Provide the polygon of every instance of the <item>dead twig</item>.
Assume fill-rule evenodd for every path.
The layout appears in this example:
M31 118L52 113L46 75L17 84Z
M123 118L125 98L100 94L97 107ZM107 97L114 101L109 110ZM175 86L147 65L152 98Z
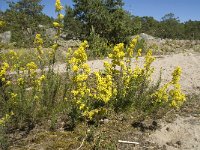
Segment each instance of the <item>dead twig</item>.
M119 143L132 144L139 145L139 143L137 142L126 141L118 140Z

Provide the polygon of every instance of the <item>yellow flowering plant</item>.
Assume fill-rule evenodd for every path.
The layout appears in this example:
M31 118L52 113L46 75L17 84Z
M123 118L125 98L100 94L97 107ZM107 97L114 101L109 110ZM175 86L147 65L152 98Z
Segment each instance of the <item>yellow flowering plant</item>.
M53 25L56 30L56 34L54 38L54 44L52 46L52 51L49 52L50 57L51 59L51 63L54 64L56 60L54 59L56 59L55 56L56 52L59 47L58 42L58 40L62 31L63 26L63 22L64 16L65 15L61 14L61 9L62 11L63 7L60 1L61 0L56 0L55 5L55 10L57 14L57 18L56 19L53 23Z
M82 113L88 110L87 105L87 97L89 96L90 90L87 83L88 78L90 73L90 69L88 65L87 63L86 65L87 57L86 53L86 49L88 46L87 41L84 41L77 50L76 50L72 53L73 52L68 52L67 57L67 65L71 75L70 79L71 85L71 87L69 87L71 91L72 92L67 94L72 96L72 106L76 107L73 109L77 109L81 111L82 111ZM71 51L71 49L68 50Z
M184 93L181 90L181 86L179 82L180 80L181 73L181 69L180 67L176 67L173 72L172 75L172 80L164 85L154 93L151 95L154 101L154 104L157 105L157 104L162 105L162 106L168 104L166 105L174 108L178 108L186 101L186 97Z

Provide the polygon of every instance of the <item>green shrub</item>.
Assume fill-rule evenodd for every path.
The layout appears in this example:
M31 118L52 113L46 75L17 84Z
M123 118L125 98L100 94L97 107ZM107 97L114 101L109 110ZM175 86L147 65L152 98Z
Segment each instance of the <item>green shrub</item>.
M111 49L110 48L108 44L108 42L106 39L99 37L101 36L96 33L95 32L93 28L92 30L89 37L88 38L89 44L90 46L88 52L88 56L91 58L101 58L107 56Z

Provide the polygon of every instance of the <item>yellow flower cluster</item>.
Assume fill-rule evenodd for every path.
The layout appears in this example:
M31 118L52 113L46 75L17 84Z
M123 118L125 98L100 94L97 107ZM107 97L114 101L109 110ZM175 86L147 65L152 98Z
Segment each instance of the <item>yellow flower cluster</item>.
M14 71L14 70L19 68L20 64L19 57L20 57L19 53L20 55L19 51L17 54L17 52L13 50L9 50L8 53L1 54L3 55L1 56L2 62L8 63L10 67L10 71Z
M136 38L132 40L128 48L126 54L124 51L124 44L122 43L116 45L113 50L112 53L109 54L109 58L111 58L112 59L111 64L107 62L104 62L105 72L109 75L110 75L112 79L117 78L118 81L115 82L115 85L113 85L113 91L117 92L118 89L122 95L125 96L126 94L126 92L129 87L129 83L131 79L131 77L132 71L130 61L131 63L131 59L133 56L133 51L137 42L137 38ZM125 56L127 56L126 60L125 61ZM117 89L115 88L118 87ZM120 87L122 88L119 88Z
M56 28L60 28L61 26L61 24L57 22L53 22L53 26Z
M19 58L18 54L16 52L12 50L10 50L9 53L9 58L12 60L18 60Z
M133 38L129 45L128 49L127 50L127 55L128 53L127 57L129 58L132 58L133 56L134 51L135 47L137 44L139 36L135 36L137 37Z
M175 85L179 83L180 79L180 76L182 71L180 67L177 67L172 74L172 79L171 83Z
M99 107L95 108L91 105L97 100L102 101L102 102L107 103L111 98L113 93L112 88L112 76L108 75L107 74L104 78L99 72L95 72L94 74L96 78L95 77L95 82L94 86L90 87L89 86L87 82L88 82L90 72L90 68L88 64L86 63L87 59L86 49L88 48L88 44L85 40L79 47L78 49L73 52L70 48L68 52L67 53L67 64L71 73L73 86L71 92L73 96L73 99L79 110L81 110L82 114L82 115L91 120L92 119L97 115L101 113L103 113L103 108Z
M57 32L54 38L55 38L55 39L54 43L52 47L52 51L49 52L50 58L52 59L52 63L54 64L56 60L54 59L56 59L55 56L57 50L59 46L57 42L59 37L60 37L61 32L63 27L63 21L64 15L59 12L63 9L63 5L62 7L60 0L56 0L55 4L56 12L58 13L56 21L53 22L53 25Z
M63 8L62 4L61 4L60 0L56 0L55 7L57 12L61 11Z
M34 43L37 47L37 50L39 54L39 58L41 59L41 55L43 54L42 47L43 44L43 40L40 34L36 34L35 38Z
M75 52L74 50L73 57L72 56L71 60L69 60L69 64L71 64L73 66L77 65L75 66L80 66L85 63L86 63L87 59L87 55L85 49L86 51L86 48L90 47L88 46L88 42L86 41L84 41L79 47Z
M17 79L17 84L20 86L24 85L25 81L24 82L24 78L21 77Z
M90 94L90 90L87 86L87 84L86 82L88 78L90 72L90 68L88 64L86 64L87 58L86 51L85 51L88 46L88 45L87 41L84 41L77 50L76 50L72 53L70 48L69 50L67 58L67 64L72 72L73 88L71 92L73 94L75 103L78 104L80 110L81 110L85 109L85 105L84 98Z
M152 56L152 50L148 50L147 54L145 56L144 68L142 70L142 74L147 80L150 76L151 78L152 72L153 74L154 69L155 68L151 67L151 64L155 61L155 57Z
M159 89L152 95L155 99L155 101L160 103L167 102L171 105L170 106L177 108L181 106L186 99L184 93L182 93L181 88L179 81L180 81L181 69L182 68L178 67L173 71L172 76L172 80Z
M105 103L107 103L111 98L113 94L113 90L112 90L113 88L112 77L111 75L107 75L104 77L103 78L99 72L95 72L94 74L96 77L96 89L92 89L94 90L93 93L94 91L93 97L98 100L103 101Z
M124 43L120 43L116 45L113 50L112 53L108 55L111 60L112 58L112 63L113 67L118 66L116 65L120 66L120 62L122 61L125 56L124 49Z
M170 86L169 82L168 84L166 84L162 87L156 91L156 92L151 95L154 99L155 97L155 102L160 103L164 102L168 102L169 97L168 90L169 85Z
M0 20L0 28L4 27L6 23L4 21Z
M41 91L42 86L41 88L41 86L42 82L46 79L45 75L41 75L38 79L37 78L35 82L36 86L35 84L37 90L40 91Z
M182 72L180 67L177 67L172 74L172 79L171 83L173 86L173 90L172 88L169 92L169 94L171 98L171 105L172 107L176 107L177 108L181 106L185 100L186 100L185 95L186 94L182 93L180 83L179 84L180 78L181 72Z
M60 20L63 20L64 19L64 15L62 14L58 14L57 18Z
M63 5L62 7L60 0L56 0L55 6L56 10L57 14L58 13L57 17L57 21L53 22L53 26L58 29L57 31L57 35L58 37L61 31L60 30L61 27L62 29L62 21L64 17L64 15L59 12L63 9Z
M36 44L40 46L43 45L43 39L41 38L41 34L36 34L34 42L34 44Z
M27 69L29 73L31 78L34 78L37 74L36 70L38 69L37 65L33 62L29 62L31 63L27 63L26 68Z
M3 82L5 82L6 78L5 77L7 72L9 68L9 64L4 62L1 67L0 70L1 68L0 73L0 80Z
M11 99L15 99L18 95L18 94L12 92L10 95L11 95Z
M26 68L27 66L27 69L31 71L31 72L36 70L38 68L36 64L33 62L29 62L31 63L27 63Z
M50 58L54 57L56 52L59 47L60 46L56 43L54 43L51 48L53 49L50 51L49 52Z
M11 118L12 115L13 117L14 113L12 111L10 114L6 114L3 118L0 119L0 126L5 126L5 123L9 121Z
M88 111L84 111L83 115L86 117L90 120L92 120L95 116L96 115L99 113L99 109L95 109Z
M105 73L108 74L112 75L112 66L109 62L105 61L104 62Z

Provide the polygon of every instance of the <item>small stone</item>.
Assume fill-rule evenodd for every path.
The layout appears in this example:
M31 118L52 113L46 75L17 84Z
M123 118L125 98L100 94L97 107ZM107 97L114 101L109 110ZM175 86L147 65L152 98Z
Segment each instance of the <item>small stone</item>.
M180 148L181 144L181 141L177 141L176 143Z
M168 126L166 129L169 133L170 129Z
M108 123L109 121L109 119L104 119L104 123Z

